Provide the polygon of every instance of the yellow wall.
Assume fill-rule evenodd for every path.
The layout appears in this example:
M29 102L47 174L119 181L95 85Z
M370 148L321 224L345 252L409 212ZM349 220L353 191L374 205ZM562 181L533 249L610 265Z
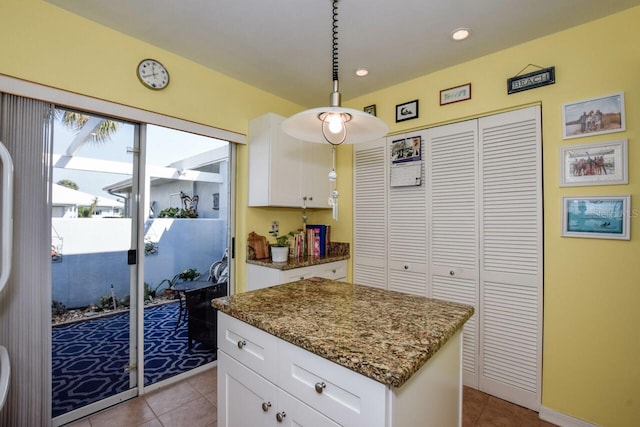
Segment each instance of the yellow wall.
M536 103L542 104L544 149L545 267L543 406L603 426L631 426L640 423L640 334L636 329L640 324L640 278L638 214L631 219L632 241L560 238L561 195L632 195L632 212L639 213L640 181L636 165L640 162L640 151L635 147L640 113L639 52L635 44L640 38L640 7L616 15L361 97L345 104L357 108L376 103L378 115L390 125L392 133L421 128ZM58 88L246 134L248 120L269 111L287 116L301 109L297 105L207 69L185 59L83 19L40 0L2 0L0 8L0 73ZM559 188L559 146L610 140L629 139L629 185ZM621 91L625 93L627 132L562 141L561 104ZM247 146L238 149L237 277L239 289L244 289L246 237L251 230L266 235L271 220L279 220L283 231L299 227L301 210L247 208ZM332 221L327 211L308 212L309 221L332 224L335 240L351 242L351 146L339 148L338 167L341 213L338 223ZM545 67L555 65L557 84L506 96L506 80L531 63ZM134 74L135 65L145 57L155 57L169 67L172 82L167 90L155 93L142 87ZM470 101L439 107L439 90L471 81L474 95ZM417 98L420 102L420 118L395 125L394 105Z
M353 109L376 103L378 115L390 125L393 132L425 127L534 103L541 103L543 120L544 249L544 291L543 406L595 424L607 426L640 426L640 245L640 150L637 145L640 122L640 51L636 45L640 39L640 7L626 12L469 62L349 101ZM561 196L631 194L631 241L567 238L561 237ZM559 187L559 150L560 146L616 140L629 139L629 184L609 186ZM626 114L626 132L566 140L562 139L562 107L564 103L615 93L624 91ZM506 80L530 63L545 67L556 66L556 84L511 95L506 95ZM472 82L472 100L439 107L439 90ZM420 118L396 125L394 105L415 99L420 100Z

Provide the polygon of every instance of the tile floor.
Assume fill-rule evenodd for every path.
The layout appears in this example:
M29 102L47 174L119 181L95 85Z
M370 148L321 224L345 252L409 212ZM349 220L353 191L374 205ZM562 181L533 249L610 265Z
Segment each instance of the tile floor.
M136 426L147 427L217 427L216 400L217 369L213 368L185 380L115 406L66 426L71 427L132 427ZM550 427L554 425L539 419L536 412L513 404L465 386L463 396L463 427Z

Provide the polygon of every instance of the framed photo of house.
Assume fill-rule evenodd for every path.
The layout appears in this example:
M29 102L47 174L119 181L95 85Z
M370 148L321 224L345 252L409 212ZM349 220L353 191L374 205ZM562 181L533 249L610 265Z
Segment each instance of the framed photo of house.
M374 116L376 116L376 105L374 104L372 105L371 105L364 107L363 111Z
M419 110L419 102L416 98L416 100L411 101L401 104L396 105L396 122L399 122L412 119L418 118Z
M627 140L620 140L600 143L575 145L560 148L561 161L560 168L560 186L612 185L628 183L628 173Z
M630 214L629 210L630 202L630 195L618 196L580 197L563 197L562 237L571 237L611 239L630 240Z
M626 129L625 123L624 100L624 94L621 92L597 98L593 98L575 102L564 104L563 109L563 139L567 139L623 131Z
M446 89L440 91L440 106L448 104L462 101L471 99L471 83L467 83L459 86Z

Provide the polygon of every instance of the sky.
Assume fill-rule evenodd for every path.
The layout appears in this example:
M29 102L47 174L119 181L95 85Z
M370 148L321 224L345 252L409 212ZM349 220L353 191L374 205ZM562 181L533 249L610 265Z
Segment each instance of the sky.
M152 125L147 125L147 164L165 166L176 160L192 156L227 144L227 142L158 126ZM74 156L130 163L134 160L130 150L134 145L134 125L122 121L117 132L107 141L100 143L86 143ZM115 197L102 190L105 186L127 179L127 175L91 172L54 168L53 179L55 183L63 179L68 179L78 184L80 191L114 199ZM61 124L59 120L55 120L53 150L54 154L64 155L68 147L75 138L76 131Z

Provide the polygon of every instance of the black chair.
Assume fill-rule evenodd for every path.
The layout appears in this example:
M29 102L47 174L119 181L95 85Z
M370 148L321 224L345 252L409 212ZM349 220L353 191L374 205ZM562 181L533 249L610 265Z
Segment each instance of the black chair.
M199 289L191 290L185 292L186 306L188 317L188 342L189 348L193 348L193 340L199 341L213 349L217 349L217 310L211 306L211 301L216 298L222 297L227 295L227 282L223 282Z
M209 281L211 285L199 289L187 290L185 293L186 311L188 316L188 340L189 348L192 348L193 340L197 340L214 349L217 349L217 309L213 308L210 301L227 295L228 291L228 252L226 249L222 259L213 263L210 268Z

